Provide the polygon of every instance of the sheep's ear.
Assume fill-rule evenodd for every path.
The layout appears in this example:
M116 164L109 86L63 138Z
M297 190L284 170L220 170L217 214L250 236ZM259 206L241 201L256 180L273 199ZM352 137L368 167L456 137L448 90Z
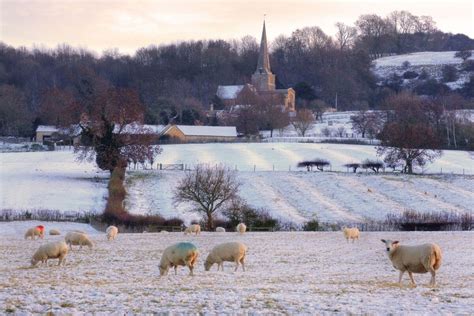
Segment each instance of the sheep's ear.
M393 241L392 244L398 244L400 242L398 241Z
M382 239L380 240L384 243L386 243L386 240Z

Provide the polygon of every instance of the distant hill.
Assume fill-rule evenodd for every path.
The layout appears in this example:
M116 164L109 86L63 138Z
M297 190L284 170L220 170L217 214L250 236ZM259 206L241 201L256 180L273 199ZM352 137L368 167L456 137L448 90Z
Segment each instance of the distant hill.
M461 88L463 84L469 80L469 76L474 74L474 51L472 51L472 56L467 59L465 63L461 58L455 57L456 51L444 51L442 52L421 52L384 57L374 60L372 70L377 77L379 84L389 80L393 80L399 77L404 87L414 87L426 80L433 79L445 84L452 90ZM452 81L446 81L443 77L443 68L448 65L453 66L456 70L456 79Z

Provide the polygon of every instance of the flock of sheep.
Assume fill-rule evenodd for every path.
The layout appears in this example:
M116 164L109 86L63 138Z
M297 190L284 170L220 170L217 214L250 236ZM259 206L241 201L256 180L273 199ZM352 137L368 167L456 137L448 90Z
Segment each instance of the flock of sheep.
M431 273L430 286L436 286L436 272L441 264L442 256L440 247L436 244L430 243L414 246L403 246L397 241L382 240L386 247L387 254L395 269L399 270L399 284L402 284L403 273L408 272L411 282L415 285L413 273ZM48 259L59 259L58 265L64 264L68 251L74 245L82 247L83 246L93 247L93 243L83 231L71 231L66 234L65 241L53 242L40 246L31 259L32 266L36 266L40 262L47 264ZM178 266L187 266L192 276L199 253L197 247L189 242L180 242L166 248L163 252L159 266L161 276L166 275L170 268L174 268L176 275ZM223 262L235 262L235 272L241 264L243 272L245 269L245 258L248 247L240 242L227 242L215 246L208 255L204 263L205 270L209 271L213 265L217 263L218 270L223 268ZM25 239L44 238L44 226L40 225L29 229L25 234ZM343 227L343 234L347 241L359 239L360 233L359 228L349 228ZM109 241L115 239L118 233L117 227L109 226L106 231L106 236ZM185 229L184 234L200 234L201 230L200 225L194 224ZM244 234L247 228L243 222L236 226L237 233ZM60 231L50 230L50 235L59 235ZM215 232L225 232L224 228L218 227Z

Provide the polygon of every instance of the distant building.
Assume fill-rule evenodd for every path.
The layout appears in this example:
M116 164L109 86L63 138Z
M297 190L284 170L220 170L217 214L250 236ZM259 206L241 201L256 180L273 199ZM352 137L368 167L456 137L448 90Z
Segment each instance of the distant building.
M261 41L258 61L256 70L252 76L250 84L238 85L220 85L217 90L216 95L226 107L231 107L239 105L239 97L245 93L251 92L258 96L266 98L275 105L279 105L289 112L295 112L295 92L292 88L284 89L276 89L275 84L275 75L271 72L268 48L267 43L265 22L264 21Z
M162 136L166 136L174 140L177 140L181 142L227 142L232 141L237 139L237 132L235 126L199 126L177 125L168 125L162 133Z

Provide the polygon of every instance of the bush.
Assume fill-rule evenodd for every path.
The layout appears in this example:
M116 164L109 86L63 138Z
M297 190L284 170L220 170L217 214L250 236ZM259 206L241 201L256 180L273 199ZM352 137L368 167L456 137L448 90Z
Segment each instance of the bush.
M444 67L443 65L442 71L443 81L446 82L452 82L457 80L458 78L458 72L455 66L451 65L445 65Z
M279 228L279 221L271 216L267 210L263 209L256 209L250 206L242 200L235 200L228 209L223 212L223 215L228 219L228 223L221 222L222 227L233 229L241 222L245 223L249 228L256 227L267 227L275 229Z
M407 71L403 73L403 78L406 79L413 79L419 76L419 74L417 72L413 71Z
M314 219L309 221L304 224L303 229L305 231L316 231L320 230L320 225L318 220L316 219Z
M356 173L358 168L361 166L359 163L347 163L349 164L345 164L344 166L349 169L352 169L354 173Z
M384 167L384 163L380 161L377 160L365 159L362 164L362 168L366 169L370 169L374 171L376 173L378 173L380 169L381 169Z
M460 214L452 212L443 212L421 213L412 210L408 210L400 214L396 214L392 213L387 215L385 223L396 229L404 231L414 231L418 230L425 231L455 230L455 229L470 230L474 227L474 218L472 214L468 213Z
M402 64L402 67L405 69L409 68L411 65L411 63L410 62L406 60L406 62L405 60Z
M426 69L423 68L418 78L418 79L422 80L426 80L430 78L430 76Z
M462 70L465 71L474 71L474 60L468 60L464 62L463 62L462 66Z

